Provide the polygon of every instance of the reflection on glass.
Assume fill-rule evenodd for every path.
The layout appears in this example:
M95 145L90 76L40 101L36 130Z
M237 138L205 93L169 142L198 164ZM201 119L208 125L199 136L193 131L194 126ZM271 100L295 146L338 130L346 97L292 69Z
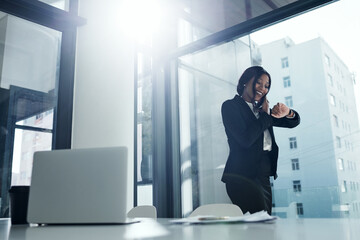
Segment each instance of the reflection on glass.
M243 38L228 43L196 54L185 56L179 59L178 77L179 85L180 137L181 165L182 183L181 182L182 204L182 212L185 217L198 206L209 203L220 203L229 202L223 184L220 180L228 152L228 148L220 114L221 105L224 100L234 96L238 78L241 72L251 64L250 49L247 38Z
M31 131L16 129L15 131L14 148L14 152L13 157L12 164L11 185L30 185L33 157L34 152L38 151L51 150L52 142L52 134L44 132Z

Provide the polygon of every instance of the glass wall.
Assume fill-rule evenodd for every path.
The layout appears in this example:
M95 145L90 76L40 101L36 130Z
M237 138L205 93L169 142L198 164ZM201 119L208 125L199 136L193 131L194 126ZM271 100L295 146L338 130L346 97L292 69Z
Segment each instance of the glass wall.
M0 168L1 206L0 217L8 215L8 190L11 185L30 185L33 155L35 151L52 149L53 140L54 118L56 112L58 78L59 80L59 65L61 37L62 33L7 14L0 12L0 126L1 130L0 151Z
M269 96L270 106L281 102L298 111L301 117L301 124L295 129L275 129L275 136L280 149L278 164L278 180L271 179L273 190L273 214L285 218L299 218L303 217L320 218L360 217L360 139L359 120L357 112L359 102L356 96L358 90L357 79L338 48L328 43L334 41L317 35L300 41L289 36L290 30L283 29L284 35L273 38L274 33L279 34L279 29L274 26L273 30L265 29L246 37L179 58L178 63L181 169L182 216L186 216L198 206L204 204L229 202L224 185L220 180L228 152L227 141L222 123L220 109L222 102L233 97L236 93L237 82L242 72L251 65L262 65L272 75L272 84ZM306 13L301 20L288 25L292 28L306 23ZM331 20L333 15L330 6L322 8L329 11L327 22ZM295 30L300 34L305 35L309 28L305 28L303 33L300 28ZM345 23L336 30L335 23L331 26L333 31L339 31ZM183 42L192 37L183 35ZM354 32L350 31L344 36L352 36ZM182 25L184 31L189 29L186 25ZM320 9L311 14L319 14ZM326 27L319 25L319 30Z

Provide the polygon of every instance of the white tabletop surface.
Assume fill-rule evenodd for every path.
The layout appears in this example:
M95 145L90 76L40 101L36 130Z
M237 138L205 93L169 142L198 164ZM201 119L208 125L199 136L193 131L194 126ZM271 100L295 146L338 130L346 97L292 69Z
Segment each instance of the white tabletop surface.
M184 239L188 240L211 239L239 239L294 240L348 240L352 239L356 240L360 240L360 219L279 219L274 223L243 223L227 224L187 225L173 224L169 223L168 219L143 219L138 223L127 225L92 225L70 226L41 226L15 225L11 226L10 219L0 219L0 239L9 240L49 240L65 240L74 239L81 240L134 239L169 239L173 240Z

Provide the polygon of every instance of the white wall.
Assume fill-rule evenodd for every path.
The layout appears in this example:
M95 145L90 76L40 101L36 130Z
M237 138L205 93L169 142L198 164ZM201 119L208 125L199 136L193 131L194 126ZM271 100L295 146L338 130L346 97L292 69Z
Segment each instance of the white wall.
M133 205L133 178L134 126L134 53L133 42L122 34L119 30L118 24L116 20L116 11L119 11L119 0L106 0L102 1L92 0L81 0L79 4L79 15L87 19L87 24L78 29L77 43L74 100L73 131L72 136L72 148L108 147L109 146L124 146L128 147L128 156L129 164L128 171L129 175L128 200L128 209Z

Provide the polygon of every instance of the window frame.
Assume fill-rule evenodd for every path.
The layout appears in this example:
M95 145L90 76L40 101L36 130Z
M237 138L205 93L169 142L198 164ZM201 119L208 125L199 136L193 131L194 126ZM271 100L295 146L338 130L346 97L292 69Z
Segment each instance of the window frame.
M291 108L292 106L293 108L293 100L292 96L285 96L285 103L287 106Z
M330 57L326 54L324 54L324 61L326 66L330 67L331 66Z
M335 107L336 107L336 99L335 95L334 95L330 93L330 104Z
M303 203L296 203L297 211L297 215L299 216L303 216L304 214L304 210Z
M343 158L338 158L338 167L340 171L344 171L345 169L344 162Z
M295 159L291 159L292 166L292 170L295 171L301 170L300 169L300 163L298 158L293 158Z
M302 180L293 180L293 189L294 193L298 193L302 192L301 181Z
M288 57L283 57L285 58L281 58L281 65L282 69L289 68L289 62Z
M291 87L291 80L290 76L287 76L283 77L283 82L284 88L288 88Z
M297 141L296 137L290 137L289 140L290 145L290 149L297 149Z

